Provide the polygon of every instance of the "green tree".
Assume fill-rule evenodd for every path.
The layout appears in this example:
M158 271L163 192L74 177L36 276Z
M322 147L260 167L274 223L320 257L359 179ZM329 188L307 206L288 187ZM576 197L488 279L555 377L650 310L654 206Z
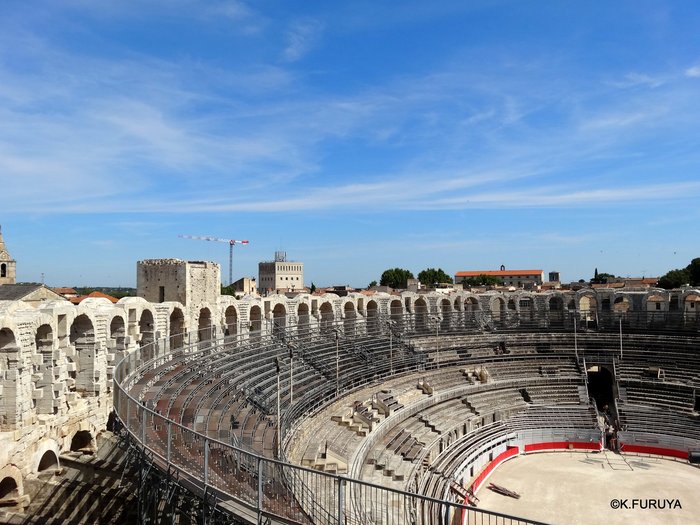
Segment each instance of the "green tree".
M223 286L222 284L221 289L221 295L224 295L235 296L235 292L234 287L233 285Z
M700 258L694 258L690 263L687 268L689 275L689 284L695 286L700 285Z
M378 281L374 280L369 283L368 288L371 288L377 286L377 282Z
M475 277L463 278L461 283L465 286L490 286L502 284L502 279L496 276L481 274Z
M387 269L381 274L380 285L384 286L388 286L392 288L403 289L407 288L407 280L415 278L409 270L398 268L394 268L392 269Z
M608 273L599 273L596 267L594 277L589 281L593 284L607 284L610 280L615 279L615 275Z
M688 269L684 268L685 269L677 269L671 270L659 279L659 286L665 289L673 289L689 283L691 279L691 275Z
M427 268L419 273L418 276L419 281L423 284L429 286L436 284L444 283L448 283L452 284L453 282L452 278L448 275L440 268L436 269L432 268Z

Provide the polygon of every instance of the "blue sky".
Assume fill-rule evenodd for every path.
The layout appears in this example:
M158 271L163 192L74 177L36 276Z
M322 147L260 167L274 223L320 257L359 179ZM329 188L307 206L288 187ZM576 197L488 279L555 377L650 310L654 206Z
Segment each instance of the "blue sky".
M561 271L564 281L590 277L595 269L621 275L660 275L697 257L700 183L700 10L695 2L352 1L49 0L30 2L9 0L0 9L0 221L21 280L58 285L134 285L136 260L165 257L217 260L227 276L228 246L178 238L179 233L251 240L235 250L234 276L257 275L257 263L280 249L306 264L306 284L363 286L394 265L417 272L431 266L448 271L505 267Z

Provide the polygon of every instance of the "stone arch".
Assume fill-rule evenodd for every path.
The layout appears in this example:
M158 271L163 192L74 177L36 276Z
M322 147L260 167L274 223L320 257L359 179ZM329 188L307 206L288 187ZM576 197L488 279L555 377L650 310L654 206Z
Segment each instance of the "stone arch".
M327 301L322 303L319 310L320 314L321 328L322 331L329 330L332 328L334 320L333 305Z
M181 308L175 307L170 314L169 321L169 333L171 349L181 348L184 344L185 332L185 325L184 314Z
M256 337L260 336L262 327L262 313L261 309L259 305L254 305L250 308L249 315L249 331L252 337Z
M465 298L464 303L464 310L468 312L472 312L479 311L480 307L479 300L475 296L470 296Z
M309 322L309 305L306 303L300 303L297 308L297 320L298 330L300 329L304 331L308 330Z
M548 302L549 316L550 326L559 326L563 325L565 312L564 309L564 301L561 295L554 295L549 298Z
M613 304L613 310L618 313L625 313L630 310L631 304L629 298L624 295L620 295L615 297Z
M42 391L41 397L35 399L37 413L42 414L54 414L58 408L53 406L53 394L52 390L54 374L53 335L53 328L48 324L42 324L37 329L35 336L35 343L38 356L41 362L36 362L32 365L38 378L35 382L35 388Z
M583 315L594 316L597 309L597 299L595 296L586 294L587 295L582 295L579 299L579 309Z
M69 388L88 396L94 396L98 388L95 379L95 364L97 356L95 333L93 322L86 314L82 314L74 319L70 329L70 342L75 349L72 367L69 360L69 377L73 380L69 384Z
M51 469L58 468L59 466L58 458L56 454L53 450L47 450L41 457L37 468L37 472L45 471Z
M8 371L17 369L19 357L20 349L15 338L14 332L9 328L2 328L0 331L0 383L3 387L2 397L0 395L0 429L7 429L12 428L21 421L21 416L18 404L17 387L12 380L5 379Z
M366 306L366 310L367 324L368 332L375 333L379 332L379 310L377 302L374 300L369 300Z
M423 297L419 297L413 304L414 315L414 319L416 331L424 331L428 329L428 306L425 299Z
M154 331L154 317L152 312L148 309L144 309L139 319L139 332L140 336L139 345L141 349L143 359L148 360L152 359L155 355L154 340L155 342Z
M535 302L534 297L528 294L522 294L518 296L517 311L521 322L529 323L535 320L536 313L535 312Z
M111 320L110 325L109 331L110 338L115 349L120 351L125 349L126 327L125 319L118 315Z
M272 311L273 334L278 335L284 334L286 327L286 320L287 313L285 305L281 303L276 303Z
M13 500L19 498L24 494L23 485L23 481L21 471L14 465L8 465L0 469L0 501L6 500Z
M501 322L505 320L506 310L506 304L504 299L500 296L496 296L491 299L490 303L492 319L496 322Z
M351 337L355 336L356 326L356 321L357 317L354 303L352 301L348 301L344 304L343 311L343 318L344 332L346 336Z
M517 309L516 303L514 298L510 297L507 302L507 310L512 313L514 313Z
M70 451L78 451L87 450L94 451L95 445L92 434L89 430L79 430L72 436L70 447Z
M441 329L448 330L451 324L451 320L453 313L453 306L451 301L447 298L443 298L440 303L441 323Z
M54 439L49 438L41 441L32 457L32 472L36 473L51 469L60 467L60 462L59 458L60 454L60 448L58 444Z
M224 315L225 319L225 334L231 336L237 335L238 329L238 315L236 307L233 305L231 305L226 308Z
M401 329L403 328L404 312L401 300L399 299L393 299L389 305L389 312L391 321L393 321L397 327L397 328Z
M200 309L198 319L198 341L201 342L210 340L213 338L212 329L212 319L211 312L208 307L204 307Z

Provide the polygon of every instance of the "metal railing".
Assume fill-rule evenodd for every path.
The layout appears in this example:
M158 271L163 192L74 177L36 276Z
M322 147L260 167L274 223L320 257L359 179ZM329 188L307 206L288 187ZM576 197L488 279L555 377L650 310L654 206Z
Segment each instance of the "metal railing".
M146 401L134 396L132 390L141 380L155 382L162 367L170 363L195 367L204 357L228 350L246 346L278 345L288 339L301 346L332 337L333 324L326 321L321 331L315 331L306 324L298 326L288 324L273 330L199 340L204 334L178 334L151 343L128 355L114 369L114 408L130 436L137 444L151 453L158 468L177 472L193 491L215 493L221 506L234 514L273 517L281 522L356 524L448 523L460 514L464 523L506 524L535 522L404 491L319 471L261 455L239 444L231 444L205 435L161 415ZM563 311L555 319L531 316L523 320L509 313L494 316L486 312L457 312L442 317L441 332L444 336L503 330L535 331L546 327L551 331L573 332L574 323L582 319L583 312ZM411 339L431 336L434 332L419 312L398 318L392 314L393 330L401 329L401 333L393 341L393 353L404 351L404 367L398 366L394 357L374 378L387 378L392 372L405 373L436 367L435 361L426 362L413 347ZM287 407L281 419L283 441L298 422L335 398L335 386L303 402ZM350 333L388 335L386 323L358 317ZM367 378L358 377L343 381L341 395L366 384ZM628 326L639 328L644 324L641 315L626 316ZM597 329L606 330L606 316L599 314ZM338 331L347 329L348 319L336 324ZM622 315L615 313L613 325L618 326ZM684 326L696 326L683 317ZM183 343L182 348L173 348L174 343Z

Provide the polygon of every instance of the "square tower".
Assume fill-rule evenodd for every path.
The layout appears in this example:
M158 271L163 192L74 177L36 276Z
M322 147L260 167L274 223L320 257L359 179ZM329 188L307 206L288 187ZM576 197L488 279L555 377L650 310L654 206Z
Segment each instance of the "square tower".
M260 293L267 291L279 291L283 292L290 291L300 291L304 289L304 263L296 261L288 261L285 251L276 251L274 261L267 261L259 263L258 289Z
M0 227L0 285L7 284L16 284L16 262L10 255L6 248L1 226Z

